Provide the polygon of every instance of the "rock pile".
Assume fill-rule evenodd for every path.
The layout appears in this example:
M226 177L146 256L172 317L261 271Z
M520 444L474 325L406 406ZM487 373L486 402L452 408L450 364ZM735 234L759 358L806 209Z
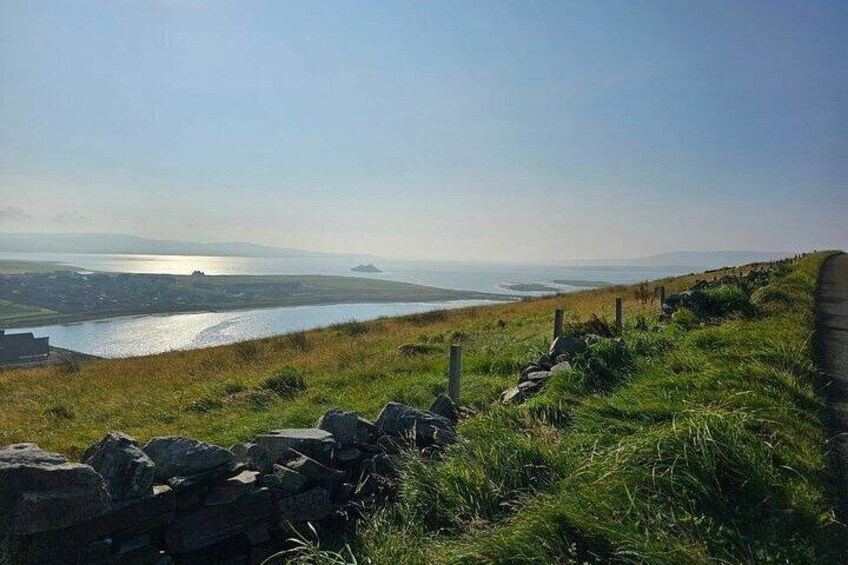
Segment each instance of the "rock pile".
M438 397L428 412L393 402L385 406L374 424L355 413L331 408L309 429L275 429L227 449L186 437L156 437L142 447L131 437L112 431L85 452L82 463L71 463L61 455L44 451L34 444L18 444L0 447L0 530L10 534L15 559L21 563L132 563L259 562L290 536L289 524L325 519L353 502L362 503L375 495L382 482L395 475L397 455L401 448L434 448L453 441L460 408L447 396Z
M708 313L707 295L705 291L725 285L736 285L749 295L756 289L766 285L770 282L774 270L780 267L784 262L777 262L752 270L740 275L736 274L729 274L709 280L697 280L689 290L667 296L665 302L661 305L663 318L668 319L678 310L682 308L690 310L698 317L705 317Z
M574 335L563 335L558 337L552 342L548 353L542 354L536 362L528 365L521 370L517 386L508 389L501 394L499 401L503 404L519 404L540 392L554 374L572 372L574 363L586 356L591 345L605 338L595 334L589 334L584 336ZM620 337L614 339L620 342Z

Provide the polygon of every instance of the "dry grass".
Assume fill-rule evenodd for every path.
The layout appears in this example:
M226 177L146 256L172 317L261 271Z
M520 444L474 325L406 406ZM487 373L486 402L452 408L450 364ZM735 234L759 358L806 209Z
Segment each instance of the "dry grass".
M225 446L272 427L310 425L329 406L345 406L372 418L390 399L424 406L446 386L447 353L434 346L417 355L404 355L401 346L417 343L448 344L459 334L464 346L463 400L490 402L515 379L513 368L535 350L546 346L555 308L566 308L568 320L585 319L592 314L613 317L614 297L624 296L627 321L633 323L638 313L657 313L659 304L641 304L636 286L608 288L513 303L357 323L353 332L337 327L225 346L143 357L85 362L71 375L54 366L0 371L0 444L28 441L78 458L84 448L110 430L121 430L142 441L157 435L185 434ZM262 402L237 401L261 389L266 378L288 366L304 379L305 389L293 397L263 395ZM663 281L669 292L691 284L697 275ZM241 385L235 400L231 391L234 381ZM60 418L56 414L74 414Z

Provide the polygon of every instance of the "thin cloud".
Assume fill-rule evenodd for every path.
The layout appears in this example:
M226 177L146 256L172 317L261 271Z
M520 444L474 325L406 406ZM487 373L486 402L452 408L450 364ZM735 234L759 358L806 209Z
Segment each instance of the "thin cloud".
M32 218L32 216L19 206L8 205L4 207L0 207L0 220L13 221L24 221Z
M88 221L88 217L84 215L77 212L62 212L52 216L51 218L54 222L58 223L69 224L75 224L84 223Z

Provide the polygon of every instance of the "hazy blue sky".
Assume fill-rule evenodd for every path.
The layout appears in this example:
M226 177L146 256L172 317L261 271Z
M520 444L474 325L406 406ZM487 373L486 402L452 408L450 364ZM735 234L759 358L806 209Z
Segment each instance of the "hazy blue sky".
M318 250L366 252L403 257L543 260L642 255L661 251L733 249L780 250L848 246L848 2L684 2L418 2L162 0L51 1L3 0L0 8L0 231L116 232L200 240L238 240Z

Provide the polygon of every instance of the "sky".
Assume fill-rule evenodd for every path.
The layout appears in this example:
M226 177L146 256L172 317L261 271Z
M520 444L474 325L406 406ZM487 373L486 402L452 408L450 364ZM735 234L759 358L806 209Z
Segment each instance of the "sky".
M676 250L739 250L788 251L848 247L848 1L503 2L166 0L3 0L0 9L0 232L107 232L204 241L242 241L322 251L368 253L398 258L553 262L581 258L635 257Z

